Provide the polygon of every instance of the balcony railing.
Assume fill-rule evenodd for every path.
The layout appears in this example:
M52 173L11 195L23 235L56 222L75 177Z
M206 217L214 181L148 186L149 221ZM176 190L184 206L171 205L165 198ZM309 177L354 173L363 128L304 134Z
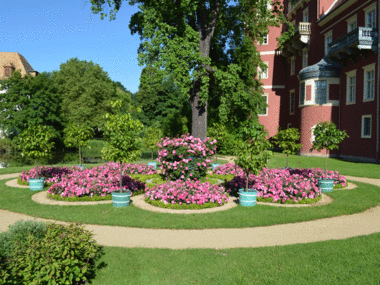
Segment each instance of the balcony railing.
M328 55L334 57L341 53L348 53L356 49L360 50L365 49L375 49L377 44L377 31L375 28L359 27L341 37L329 44L329 48Z
M296 32L297 32L301 35L310 35L311 33L311 23L305 22L300 22L296 27Z

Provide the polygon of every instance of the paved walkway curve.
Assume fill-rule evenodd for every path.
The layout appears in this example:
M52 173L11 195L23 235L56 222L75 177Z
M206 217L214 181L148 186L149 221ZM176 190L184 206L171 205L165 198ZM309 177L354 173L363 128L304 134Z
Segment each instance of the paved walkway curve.
M210 248L219 249L223 248L256 247L274 246L301 243L307 243L320 241L344 239L356 236L372 234L380 231L380 205L360 213L299 223L278 225L263 227L235 229L178 230L133 228L95 225L85 225L85 228L93 232L95 238L100 245L133 248L131 247L180 249L191 248ZM35 220L32 216L12 212L5 210L0 210L0 231L6 231L9 225L14 223L18 220ZM380 179L370 179L345 176L349 180L363 182L380 186ZM0 179L4 179L17 177L17 173L13 175L0 175ZM54 221L52 220L37 218L36 221ZM58 221L57 223L64 224L68 223Z

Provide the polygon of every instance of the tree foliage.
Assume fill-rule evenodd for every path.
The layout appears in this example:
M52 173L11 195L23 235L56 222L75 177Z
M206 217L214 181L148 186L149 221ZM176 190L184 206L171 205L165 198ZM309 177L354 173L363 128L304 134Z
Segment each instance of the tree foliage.
M82 163L81 151L81 147L85 147L88 143L90 139L94 137L94 132L93 128L86 126L80 126L73 124L68 125L64 130L65 137L64 135L64 142L66 146L71 147L75 147L79 148L79 165L83 164Z
M49 157L51 153L49 152L53 149L54 145L53 139L55 138L54 129L50 126L34 124L36 125L31 124L18 135L17 139L17 143L18 149L22 151L22 156L30 157L35 160L37 167L37 160L43 158Z
M42 124L52 126L52 132L57 136L62 128L62 120L60 116L60 104L61 98L57 92L50 74L45 72L40 74L35 77L31 76L27 76L21 77L20 71L14 71L10 77L2 81L0 89L6 91L5 93L0 93L1 110L0 113L0 126L5 132L8 137L13 138L31 125Z
M144 147L151 150L151 157L153 161L153 151L156 149L158 149L158 147L157 143L159 142L163 135L162 130L153 126L151 127L150 127L146 130L144 138Z
M297 154L300 149L302 145L297 143L300 139L300 134L298 129L296 128L288 128L290 129L281 130L280 129L274 137L275 141L276 139L276 144L282 149L282 153L286 154L287 156L287 163L286 167L288 167L288 160L289 154Z
M102 126L103 120L106 113L111 111L109 102L115 98L116 94L116 87L108 75L99 65L92 62L82 61L77 58L72 58L66 62L60 65L60 71L54 72L53 77L59 92L62 98L62 112L67 121L79 125L85 125L94 128L98 128Z
M250 42L247 38L244 48L235 52L235 47L241 47L244 35L248 36L251 42L262 42L263 37L268 33L268 26L279 25L281 16L278 3L273 3L273 9L267 9L267 1L255 0L241 0L237 1L217 0L182 0L178 1L166 0L159 1L147 0L130 0L130 5L139 4L140 11L134 14L131 19L130 27L132 34L138 33L142 41L139 50L139 65L153 66L161 70L166 78L173 76L174 82L190 102L192 110L192 134L197 137L205 138L207 126L207 102L220 95L220 99L213 103L221 102L222 106L220 115L222 120L229 120L231 112L236 116L240 115L239 110L243 110L244 115L247 119L252 112L254 116L260 107L253 108L255 103L263 104L259 95L261 89L252 89L259 84L251 84L246 76L253 71L240 59L248 57L254 68L263 64L256 50L246 50ZM109 14L111 20L115 19L116 15L122 4L122 0L91 0L93 13L101 13L101 19L109 15L103 11L105 4L112 8ZM227 107L230 101L234 102L232 112ZM258 97L251 100L249 95ZM239 51L240 55L232 56ZM238 120L232 116L233 120Z

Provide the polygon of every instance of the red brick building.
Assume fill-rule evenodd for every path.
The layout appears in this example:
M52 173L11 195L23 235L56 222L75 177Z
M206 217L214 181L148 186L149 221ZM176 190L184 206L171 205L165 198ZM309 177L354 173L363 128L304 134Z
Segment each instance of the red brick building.
M331 152L331 156L339 156L354 160L379 161L379 111L378 32L379 28L378 13L378 1L372 0L300 0L293 5L284 0L285 13L296 29L296 33L285 42L282 52L277 49L277 38L286 30L277 27L271 28L265 43L258 47L263 61L267 63L269 69L261 74L268 106L265 114L260 115L259 119L273 137L279 125L282 129L292 127L299 128L301 133L301 155L320 155L325 153L309 152L312 140L311 131L316 124L322 121L331 120L342 130L346 130L349 136L340 146L339 151Z

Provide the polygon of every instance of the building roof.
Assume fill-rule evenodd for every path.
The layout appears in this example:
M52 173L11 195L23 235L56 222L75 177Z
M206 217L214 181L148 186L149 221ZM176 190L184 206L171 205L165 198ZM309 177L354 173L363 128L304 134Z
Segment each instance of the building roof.
M315 64L310 66L306 67L299 72L298 77L300 81L311 78L328 77L340 77L341 67L339 63L332 59L325 56L322 60Z
M28 62L22 55L17 52L0 52L0 79L3 79L5 76L5 71L4 67L12 67L16 70L20 71L22 76L29 75L35 70L32 67Z

